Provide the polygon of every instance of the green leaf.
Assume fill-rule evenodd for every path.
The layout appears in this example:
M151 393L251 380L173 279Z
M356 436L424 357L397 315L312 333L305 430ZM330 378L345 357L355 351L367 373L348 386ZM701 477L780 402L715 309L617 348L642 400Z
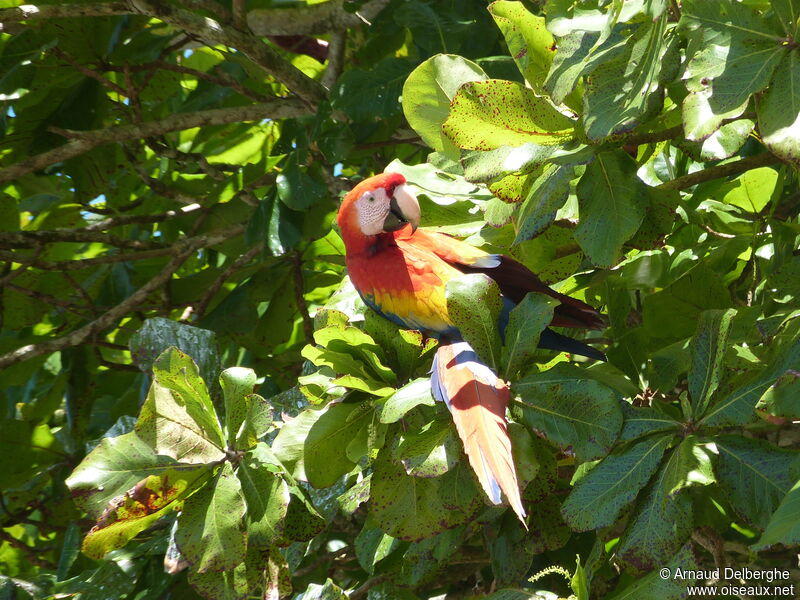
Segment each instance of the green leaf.
M348 457L345 451L347 444L363 432L366 436L365 429L373 414L373 408L368 404L346 403L335 403L322 410L318 417L308 430L303 447L303 459L305 467L305 474L308 480L314 487L323 488L331 486L343 475L353 469L355 465Z
M800 454L796 451L779 448L766 441L734 435L722 435L714 439L719 453L716 469L719 484L736 511L751 524L762 530L767 526L774 511L792 486L794 480L790 478L790 465Z
M540 278L544 283L553 283L570 277L578 270L584 258L584 254L575 242L573 234L574 230L569 223L563 225L554 223L533 239L524 241L513 247L513 255Z
M640 572L649 571L666 563L681 547L690 535L694 525L691 497L685 493L673 493L670 484L670 470L681 469L677 464L680 460L678 448L672 450L637 505L615 550L616 555Z
M155 453L151 447L140 439L134 431L121 436L103 438L98 446L84 458L66 480L68 486L77 505L95 519L99 517L110 501L124 494L149 475L163 473L176 465L174 459Z
M753 545L753 550L762 550L779 543L788 546L797 545L800 541L800 521L797 517L800 512L800 481L798 481L785 495L775 511L771 516L763 533L757 543Z
M459 56L447 54L437 54L420 64L408 77L403 85L402 100L404 113L409 124L420 136L426 144L435 150L457 158L459 153L453 142L442 131L442 125L447 118L450 110L450 102L454 98L459 87L466 82L486 80L487 76L479 66L472 62Z
M696 581L690 574L701 568L694 555L691 544L687 543L678 551L666 565L641 577L633 579L631 583L623 584L608 596L608 600L636 600L642 598L657 598L661 600L681 600L687 596L687 587ZM680 578L672 576L679 570L687 572L687 578ZM671 575L665 578L662 575L668 571Z
M432 398L430 378L419 378L412 381L400 388L391 396L386 401L381 407L380 412L380 423L396 423L410 411L419 405L434 406L436 401Z
M747 99L740 105L725 111L721 111L711 104L711 89L688 94L684 100L682 106L684 133L687 140L698 142L706 140L719 129L724 120L739 117L746 110L748 103Z
M553 36L547 31L544 18L531 14L521 2L500 0L490 4L487 8L504 37L510 53L523 76L535 92L541 95L543 91L543 85L553 59L555 43Z
M477 150L490 150L505 146L519 146L526 143L541 145L559 145L572 140L574 123L555 109L545 98L539 97L531 90L515 82L500 80L488 80L480 82L472 82L462 85L452 102L450 113L442 128L445 133L459 148Z
M777 346L769 363L754 377L744 384L736 388L720 400L711 405L704 417L700 420L700 424L708 426L738 425L746 423L753 418L755 405L766 389L785 373L789 369L797 369L800 362L800 340L795 340L785 345L789 347Z
M407 58L398 58L390 57L380 61L369 71L359 68L349 69L340 77L332 94L332 103L334 108L342 111L355 120L368 122L391 117L399 112L399 98L402 92L403 84L416 64Z
M580 206L580 222L574 233L576 240L595 265L606 267L611 267L618 261L622 245L635 234L645 217L645 208L640 199L643 189L643 185L636 175L636 164L629 156L620 150L599 153L595 161L588 165L577 186L577 194Z
M654 338L681 339L692 335L696 328L699 317L704 309L727 309L731 304L730 293L720 276L702 261L699 261L660 291L646 296L643 301L643 312L644 326L648 335Z
M221 429L205 385L199 374L197 367L191 358L172 347L163 353L153 364L154 380L143 405L136 427L137 435L157 452L173 458L181 462L194 463L209 463L223 458L225 446Z
M290 500L288 485L275 471L281 472L283 468L268 446L262 442L245 454L240 463L237 472L247 509L246 515L247 519L248 546L269 547L283 532L283 519L285 518Z
M494 182L495 186L501 184L497 179L514 174L526 174L535 171L548 161L563 157L567 160L574 154L581 155L580 149L586 148L572 141L559 146L551 145L545 145L529 142L520 145L510 146L501 146L495 149L483 151L479 150L464 151L461 160L466 180L472 182ZM495 196L501 197L495 192Z
M579 94L570 95L578 83L581 76L587 75L605 61L612 61L618 56L626 52L626 38L617 31L613 31L606 39L602 40L599 33L583 30L577 30L566 34L558 40L558 47L550 70L544 85L556 105L565 102L575 110L580 110L582 102ZM577 91L582 92L580 86Z
M674 451L669 460L663 473L664 479L662 483L666 494L673 495L690 486L716 484L716 479L712 466L712 455L715 450L712 442L699 443L697 437L692 434L683 439Z
M223 371L220 375L220 383L223 395L225 410L225 427L226 437L229 443L235 440L249 413L249 406L248 397L252 392L257 380L255 373L252 369L237 367L232 367Z
M399 541L384 533L380 529L369 527L365 525L356 537L354 541L356 556L361 567L370 574L374 573L375 565L389 555L398 545Z
M552 320L554 308L560 303L556 300L542 294L530 293L510 312L508 324L505 330L505 343L502 349L502 363L505 367L503 371L505 380L511 380L518 372L522 372L532 364L532 357L537 350L541 333Z
M491 567L497 587L513 586L529 572L534 555L526 540L528 532L519 521L510 514L506 513L487 534L487 549L491 558ZM529 535L538 537L538 531Z
M306 345L301 352L301 356L309 361L317 367L327 368L334 373L347 373L352 376L361 378L363 380L372 379L368 373L366 366L359 358L355 358L350 352L336 352L315 346ZM301 383L305 384L314 381L311 379L304 379Z
M413 378L421 366L425 365L430 361L426 355L436 344L435 340L424 337L420 331L402 329L390 321L370 310L364 316L364 330L371 336L386 355L386 364L390 366L397 376L397 381L406 381Z
M571 533L560 512L561 505L559 499L551 492L530 506L527 520L530 533L525 542L525 549L533 554L540 554L544 552L557 550L563 548L570 539Z
M56 575L57 580L62 581L66 579L70 570L80 553L81 539L81 529L75 521L71 521L67 527L64 536L64 541L62 547L61 556L59 557Z
M517 218L518 229L514 242L516 244L533 238L540 234L551 225L555 218L557 211L564 205L569 195L570 185L575 173L573 166L547 165L541 175L537 177L530 189L524 202L520 208Z
M783 419L787 419L791 420L800 419L800 379L793 375L789 375L788 378L782 378L773 386L769 388L759 401L757 408L766 412L766 414Z
M330 381L331 385L336 386L341 386L349 389L361 391L380 398L386 397L390 395L394 392L394 388L385 385L370 379L364 379L349 375L343 375Z
M170 347L174 347L189 355L197 365L204 380L211 385L219 372L219 360L215 332L181 323L166 318L156 317L147 320L130 339L128 344L133 362L146 373L151 371L157 358Z
M678 431L681 426L680 422L654 407L636 407L626 403L622 403L622 411L624 415L623 426L619 437L620 441L631 441L655 433L670 431Z
M357 510L360 505L369 500L372 474L367 475L343 494L336 499L336 503L344 514L351 515Z
M607 454L617 438L623 422L619 394L603 384L586 376L583 369L560 363L548 371L532 374L513 384L512 389L521 399L524 405L520 406L522 422L533 431L542 433L551 441L563 447L572 447L577 459L582 462L599 458Z
M407 475L402 467L393 462L384 449L374 464L370 494L370 517L386 533L401 540L414 541L429 537L468 521L481 503L479 494L466 461L462 461L455 467L442 476L430 478L414 477Z
M705 311L701 314L697 329L691 341L690 349L692 362L689 374L689 392L692 403L692 416L696 418L703 414L712 396L719 385L722 374L724 360L727 347L727 340L732 318L736 315L736 309L729 309L724 311L718 310Z
M800 6L796 0L771 0L769 3L775 13L783 28L788 37L795 37L800 25Z
M634 500L639 491L647 482L656 470L666 449L672 441L672 436L661 436L642 440L608 456L578 481L562 506L562 514L571 528L577 531L586 531L610 525L615 521L624 507Z
M157 475L149 475L139 482L122 496L111 501L92 529L83 540L82 552L91 558L100 559L108 552L122 547L131 539L155 523L158 519L176 508L178 503L205 483L211 471L206 467L195 468L169 469Z
M245 560L232 568L221 571L212 570L203 572L199 572L194 568L189 571L188 580L192 586L203 597L216 600L243 600L249 596L251 590L259 588L264 576L264 558L261 551L256 548L248 548L247 556Z
M345 354L349 354L369 367L375 376L388 383L395 383L397 379L396 374L388 367L383 364L384 351L367 333L353 326L348 326L344 328L336 327L325 327L314 332L314 340L321 346L330 351ZM339 372L350 375L356 375L350 368Z
M276 187L279 199L289 208L298 211L303 211L327 197L328 191L325 185L319 183L299 168L295 161L291 161L287 167L277 176Z
M247 410L244 421L238 431L234 445L237 450L246 450L256 445L259 439L263 437L273 425L273 419L272 408L267 400L255 394L248 394L244 399Z
M727 159L737 153L745 143L753 130L755 123L749 119L738 119L723 125L703 141L695 143L687 142L679 143L680 148L688 153L693 159L703 162ZM705 121L702 126L707 126L709 121Z
M225 462L212 481L185 501L178 523L176 541L182 554L198 573L232 570L246 559L246 539L243 529L243 520L246 510L245 501L239 479L235 476L230 463Z
M600 140L611 135L627 131L656 115L663 108L664 84L669 82L677 71L680 59L675 43L670 44L665 36L667 29L667 19L663 17L639 26L627 40L625 52L602 62L586 77L584 91L584 111L583 118L587 135L591 140Z
M495 370L500 363L500 355L501 341L497 323L502 309L500 289L494 281L484 274L467 274L449 280L446 285L445 297L449 316L464 338L472 347L483 361Z
M769 167L763 167L755 169L751 169L731 182L731 186L724 196L724 202L741 208L750 213L757 214L763 210L777 192L780 193L782 186L778 186L782 182L778 172L774 169Z
M589 600L589 583L585 568L581 564L579 555L576 561L576 569L570 581L570 589L576 594L576 600Z
M709 105L713 113L717 115L728 112L742 105L752 95L767 86L778 64L787 51L782 42L780 32L773 29L768 22L744 4L730 0L711 2L703 0L686 0L682 5L681 26L701 38L700 50L690 59L685 76L689 92L701 92L710 89Z
M305 481L307 479L304 466L304 446L311 428L323 414L322 410L307 409L283 424L272 444L272 450L281 463L287 468L292 476L296 479Z
M302 600L348 600L348 596L344 593L342 589L334 583L331 579L327 579L324 585L315 584L313 583L309 584L302 596Z
M800 163L800 103L800 53L795 48L781 61L769 86L764 93L756 99L756 112L758 116L758 127L765 145L776 156L790 162L797 167Z
M20 218L17 200L6 193L0 193L0 231L18 231L20 228Z
M438 477L449 471L458 463L461 456L461 447L454 433L452 425L452 419L445 420L435 420L422 426L417 430L402 434L397 443L396 457L402 464L407 474L417 477Z
M289 540L298 541L310 541L325 528L325 521L311 502L302 488L292 485L289 488L291 498L284 523L284 537Z

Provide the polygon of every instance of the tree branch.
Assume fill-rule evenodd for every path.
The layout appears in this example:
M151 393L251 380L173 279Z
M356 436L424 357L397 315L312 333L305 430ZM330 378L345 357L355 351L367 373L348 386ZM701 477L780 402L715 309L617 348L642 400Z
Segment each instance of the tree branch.
M389 0L371 0L365 3L357 13L348 12L344 8L345 0L332 0L327 2L289 9L276 8L254 9L247 13L247 22L250 30L259 36L276 35L308 34L315 35L349 28L371 21L388 5Z
M309 313L307 304L304 297L304 281L302 256L299 251L295 251L291 256L291 260L293 269L294 293L297 306L303 321L303 325L304 335L308 344L313 344L314 340L313 336L314 332L314 327L313 320Z
M349 600L360 600L363 598L367 597L369 590L382 583L390 578L390 574L382 574L366 580L362 585L351 592L348 595Z
M0 183L10 181L45 167L80 155L105 144L155 136L169 132L201 127L267 119L278 119L291 118L309 114L313 111L300 100L289 98L277 98L269 102L247 106L205 110L192 113L175 113L163 119L136 124L122 125L97 130L83 131L64 131L74 139L61 146L26 159L0 170Z
M323 86L330 90L335 83L344 68L346 44L347 37L344 31L340 31L332 33L328 49L328 64L321 80Z
M24 231L0 232L0 248L32 248L47 243L65 242L82 243L102 243L110 246L143 250L164 248L164 244L158 242L123 239L98 231L76 230L46 230Z
M161 248L136 252L113 254L109 254L91 258L61 261L45 261L11 252L0 250L0 259L48 271L65 271L78 270L99 265L121 262L142 260L164 256L174 253L174 247L170 246Z
M0 23L4 23L53 18L66 18L101 16L115 16L128 14L132 12L126 1L116 1L105 3L70 4L57 4L37 6L32 4L28 4L11 8L0 9Z
M172 210L164 213L153 215L121 215L102 220L91 224L81 230L85 231L99 231L132 224L146 224L157 223L198 212L207 212L211 207L204 207L197 203L193 203L183 207L178 210Z
M212 44L220 44L235 48L243 53L266 72L281 82L312 107L316 107L327 95L325 88L318 82L308 76L283 58L277 51L254 36L238 30L224 27L214 20L155 0L131 0L132 6L140 13L160 20Z
M191 255L199 249L215 245L242 233L246 225L240 224L228 229L182 240L175 245L174 251L175 255L158 274L123 301L90 323L63 336L43 343L27 345L0 356L0 369L39 356L82 344L105 329L113 325L122 317L133 310L146 299L148 295L168 281L171 277Z
M749 157L734 162L718 165L703 169L661 184L656 188L666 190L681 190L686 189L703 182L739 174L754 168L775 164L781 162L779 158L767 152Z
M3 285L5 288L26 296L33 298L39 302L59 306L82 318L87 318L87 314L81 311L80 306L57 298L51 295L24 287L11 283L7 283Z
M246 0L232 0L232 19L234 27L240 30L244 30L247 28L246 17Z

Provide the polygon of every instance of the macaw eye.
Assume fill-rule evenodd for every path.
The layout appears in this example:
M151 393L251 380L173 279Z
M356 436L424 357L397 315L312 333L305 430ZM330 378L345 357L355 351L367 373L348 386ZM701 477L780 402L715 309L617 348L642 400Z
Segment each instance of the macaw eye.
M369 202L374 202L375 199L373 195L369 194L364 195Z

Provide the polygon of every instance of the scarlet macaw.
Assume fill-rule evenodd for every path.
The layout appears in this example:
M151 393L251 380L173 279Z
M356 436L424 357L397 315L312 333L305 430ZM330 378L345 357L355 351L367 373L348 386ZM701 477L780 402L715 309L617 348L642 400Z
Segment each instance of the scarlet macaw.
M525 516L512 457L505 416L510 394L507 384L482 363L449 317L445 293L446 282L467 273L484 273L498 284L504 300L505 312L497 326L504 329L509 310L529 292L543 293L562 302L555 308L552 326L602 328L605 322L594 308L578 300L558 293L548 287L524 265L504 255L490 254L447 235L418 229L421 207L402 174L385 173L363 180L346 195L338 211L337 221L346 249L346 264L350 279L366 305L384 317L405 328L419 330L440 339L432 370L432 392L435 399L447 403L471 465L488 497L496 504L501 503L501 490L524 525ZM603 354L575 340L556 333L548 328L541 334L540 347L565 351L603 360Z

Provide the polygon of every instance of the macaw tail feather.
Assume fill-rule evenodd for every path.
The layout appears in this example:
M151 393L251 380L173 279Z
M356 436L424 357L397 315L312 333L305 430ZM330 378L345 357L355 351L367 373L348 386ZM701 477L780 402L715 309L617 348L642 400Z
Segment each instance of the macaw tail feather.
M605 354L577 340L560 334L549 328L545 328L542 332L539 340L538 347L582 356L601 361L607 361Z
M472 347L465 341L441 342L433 361L432 376L432 389L434 398L447 404L471 466L486 494L493 503L501 504L501 490L505 495L512 508L524 525L525 511L523 507L508 434L505 413L511 395L508 386L480 361Z

